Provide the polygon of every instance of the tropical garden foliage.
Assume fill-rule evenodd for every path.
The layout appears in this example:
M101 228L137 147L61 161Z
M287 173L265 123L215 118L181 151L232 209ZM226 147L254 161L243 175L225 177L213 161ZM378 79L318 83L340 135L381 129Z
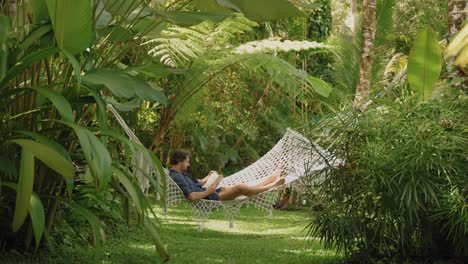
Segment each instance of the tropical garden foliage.
M161 234L163 229L150 198L157 196L164 197L164 171L171 149L183 147L193 152L191 173L198 178L213 168L228 175L250 164L271 148L288 127L294 127L314 139L324 136L342 162L339 167L327 169L325 179L298 196L313 213L308 225L309 235L322 241L325 247L342 252L350 260L374 262L378 259L392 261L462 258L468 254L467 171L467 111L466 104L467 26L463 27L463 1L325 0L157 0L94 0L72 1L42 0L13 0L0 2L0 145L0 251L37 252L65 244L88 243L96 247L95 258L100 258L100 246L105 239L105 231L117 223L135 224L144 228L154 242L158 255L165 260L170 256ZM109 104L116 108L146 146L130 141L115 118L107 110ZM155 171L144 171L135 160L138 153L153 161ZM151 184L150 190L141 189L136 174L142 174Z

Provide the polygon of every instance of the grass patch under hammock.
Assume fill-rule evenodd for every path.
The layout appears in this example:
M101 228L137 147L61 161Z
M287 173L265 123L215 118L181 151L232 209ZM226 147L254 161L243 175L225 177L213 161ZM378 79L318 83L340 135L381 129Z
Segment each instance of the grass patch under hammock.
M158 216L162 220L163 226L162 237L169 251L170 257L169 263L336 263L342 258L333 251L325 250L318 241L306 239L304 228L307 223L308 213L299 211L273 211L274 218L269 218L267 214L252 207L248 208L243 208L234 223L234 228L229 228L229 222L224 219L223 211L214 211L201 233L197 231L197 224L191 219L191 209L183 204L171 206L166 220L159 206L155 207ZM130 228L120 226L106 232L106 242L102 245L99 263L160 263L150 236L141 228L136 227L134 223ZM76 247L61 247L46 254L40 254L30 258L9 256L2 263L69 263L95 263L94 250L90 248Z

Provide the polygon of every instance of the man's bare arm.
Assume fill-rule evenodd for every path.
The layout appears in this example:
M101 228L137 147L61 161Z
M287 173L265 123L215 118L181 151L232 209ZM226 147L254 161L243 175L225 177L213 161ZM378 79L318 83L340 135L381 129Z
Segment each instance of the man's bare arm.
M211 186L206 190L202 192L193 192L188 195L187 198L192 201L196 201L202 199L215 192L216 191L216 187L215 186Z

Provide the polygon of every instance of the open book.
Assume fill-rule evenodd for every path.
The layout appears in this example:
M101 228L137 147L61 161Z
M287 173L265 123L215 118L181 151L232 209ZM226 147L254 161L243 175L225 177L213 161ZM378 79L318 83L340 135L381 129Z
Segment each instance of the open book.
M217 172L213 172L208 178L206 182L202 187L205 188L207 188L213 185L216 186L217 186L222 179L223 179L223 175L218 174Z

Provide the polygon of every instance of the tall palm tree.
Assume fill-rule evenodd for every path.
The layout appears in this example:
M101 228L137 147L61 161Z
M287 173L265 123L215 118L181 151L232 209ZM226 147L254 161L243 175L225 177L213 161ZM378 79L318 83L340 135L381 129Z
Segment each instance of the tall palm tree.
M453 35L457 33L461 28L466 18L466 13L467 1L465 0L448 0L448 33L449 35Z
M363 35L361 55L361 59L360 63L358 84L356 88L356 92L355 99L353 105L354 109L358 109L369 99L370 95L372 67L373 61L374 42L376 29L376 21L375 17L376 9L376 0L364 0L363 4L364 10L363 9L362 29Z

